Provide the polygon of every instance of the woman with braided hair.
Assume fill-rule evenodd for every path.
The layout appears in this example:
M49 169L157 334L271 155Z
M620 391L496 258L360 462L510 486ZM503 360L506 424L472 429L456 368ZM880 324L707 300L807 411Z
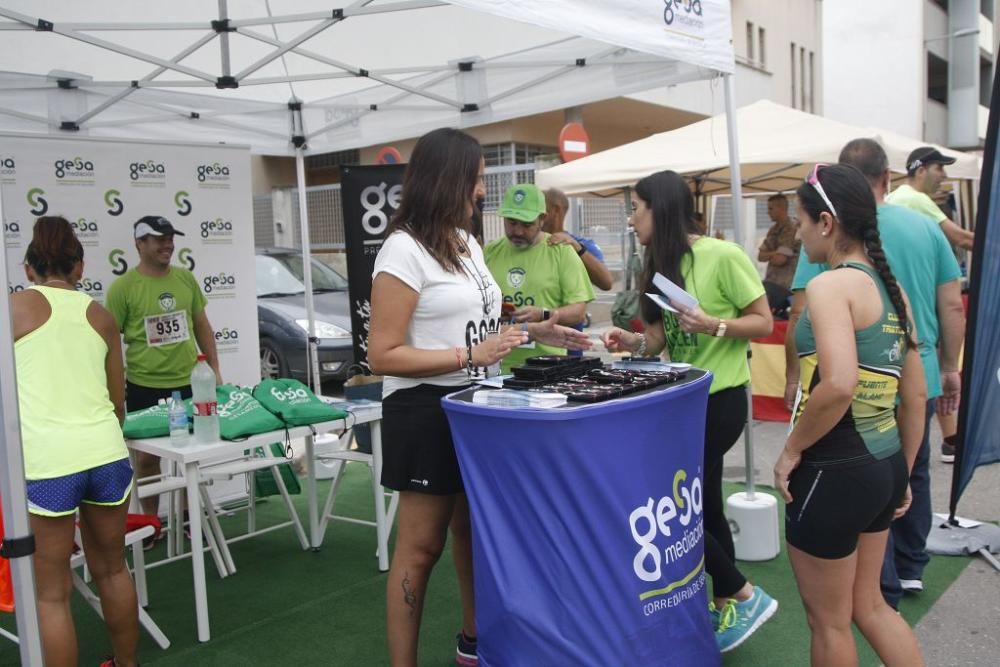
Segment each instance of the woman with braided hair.
M886 604L880 590L879 580L890 521L906 512L910 499L907 480L923 434L926 387L908 303L885 258L876 222L876 202L866 178L855 167L817 165L797 192L800 212L798 233L810 261L826 263L833 268L810 281L806 289L807 304L795 331L803 393L793 429L774 468L775 485L786 501L786 538L790 559L812 632L811 665L857 665L857 657L851 627L853 621L886 666L923 664L917 642L907 623Z

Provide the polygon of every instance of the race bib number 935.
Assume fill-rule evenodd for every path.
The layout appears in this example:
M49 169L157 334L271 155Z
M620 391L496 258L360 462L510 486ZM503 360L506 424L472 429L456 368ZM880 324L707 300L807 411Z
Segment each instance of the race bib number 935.
M147 344L150 348L187 341L189 337L186 311L175 311L159 315L147 316L144 321Z

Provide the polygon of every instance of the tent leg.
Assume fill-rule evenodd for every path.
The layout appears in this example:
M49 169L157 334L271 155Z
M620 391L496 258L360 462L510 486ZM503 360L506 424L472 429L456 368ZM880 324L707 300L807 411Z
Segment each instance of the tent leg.
M311 255L306 187L304 167L303 147L296 148L296 169L301 237L303 261L303 279L305 290L305 300L309 329L307 336L307 362L311 371L313 390L317 395L321 394L321 388L318 358L318 339L316 335L314 299L311 271Z
M991 554L989 550L985 548L982 548L977 552L981 555L1000 573L1000 562Z
M748 238L743 217L742 196L737 122L735 106L735 93L732 74L723 75L724 83L726 116L730 169L731 191L735 242L744 247L751 256L756 255L750 245L754 239Z

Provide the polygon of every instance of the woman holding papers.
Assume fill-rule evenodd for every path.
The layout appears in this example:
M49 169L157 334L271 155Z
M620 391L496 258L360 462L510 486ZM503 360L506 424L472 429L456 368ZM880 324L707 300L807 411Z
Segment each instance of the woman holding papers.
M880 575L891 521L909 506L908 477L921 442L925 416L926 386L907 301L885 258L876 221L876 203L867 179L854 166L816 166L799 190L799 233L810 261L832 267L809 282L806 290L807 306L796 327L795 338L799 355L803 393L793 429L774 468L775 485L786 500L786 537L789 555L812 632L812 665L858 664L851 626L852 620L886 665L923 665L916 639L905 620L887 605L880 590Z
M714 601L709 605L720 649L727 652L740 644L777 610L777 602L759 587L752 586L736 567L733 540L724 509L722 490L723 457L741 435L748 413L746 386L750 380L747 357L749 339L769 335L773 324L764 289L756 268L739 245L701 235L694 219L693 198L685 180L673 171L662 171L641 179L633 190L631 223L641 244L645 246L644 271L641 283L647 293L661 292L663 308L650 298L644 299L641 313L646 326L645 333L635 333L612 327L603 338L608 351L628 351L641 356L668 353L672 360L711 370L714 374L707 409L704 454L705 569L712 578Z
M485 263L483 251L469 229L476 201L485 196L481 147L473 137L452 128L431 131L417 141L405 173L400 205L375 262L371 299L372 312L368 356L373 371L384 375L382 434L384 458L381 481L383 486L400 491L398 531L387 582L387 613L390 660L393 667L416 666L420 621L430 572L443 551L449 529L462 602L462 626L457 638L456 664L465 667L477 665L469 509L448 423L440 399L487 377L487 370L531 337L543 341L569 339L571 348L589 347L586 334L553 324L555 320L499 330L502 294Z

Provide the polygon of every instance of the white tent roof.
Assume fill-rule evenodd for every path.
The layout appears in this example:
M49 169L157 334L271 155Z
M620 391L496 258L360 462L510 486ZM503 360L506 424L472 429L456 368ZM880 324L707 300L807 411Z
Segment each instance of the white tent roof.
M877 129L856 127L786 107L763 99L736 111L742 183L745 193L791 190L797 187L813 164L820 162L836 162L841 149L848 141L860 137L872 137L884 145L893 171L905 173L905 160L910 151L926 143ZM646 175L664 169L671 169L692 178L696 189L705 194L729 193L730 183L726 114L721 114L675 130L658 134L539 172L535 181L542 187L556 187L568 193L609 193L633 184ZM958 159L947 171L953 178L976 179L980 174L978 157L938 147L941 152Z
M730 9L727 0L704 0L693 10L648 0L360 0L335 5L315 0L174 0L162 2L0 0L0 130L54 133L79 126L79 133L99 137L249 143L257 154L294 154L291 136L305 137L311 152L342 150L416 136L440 126L469 127L581 104L684 81L706 78L733 70ZM302 102L300 114L288 108L292 99Z

